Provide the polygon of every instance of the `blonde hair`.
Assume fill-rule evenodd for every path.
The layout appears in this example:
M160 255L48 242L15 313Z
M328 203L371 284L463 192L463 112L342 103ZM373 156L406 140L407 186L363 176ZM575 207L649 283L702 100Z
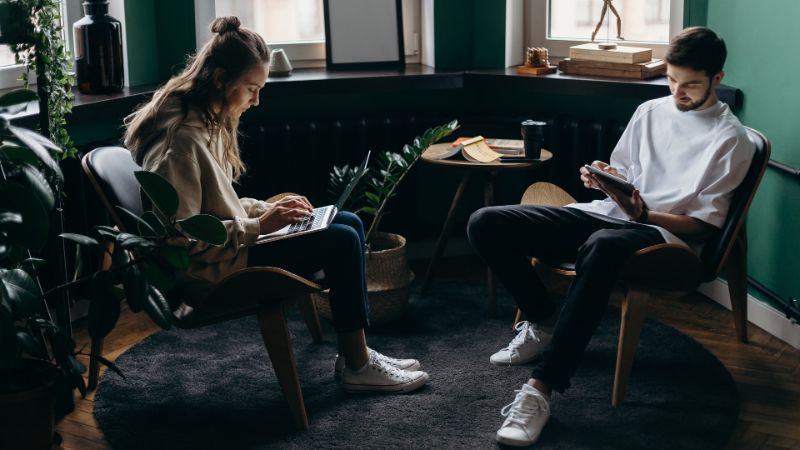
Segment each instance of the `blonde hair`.
M199 109L210 136L209 145L221 135L225 162L232 166L234 181L245 171L237 141L238 117L228 114L228 106L224 89L257 64L268 64L270 55L269 49L262 37L253 31L241 26L240 20L234 16L216 18L209 27L215 35L188 61L187 67L155 92L151 100L123 120L125 125L124 142L136 161L140 163L154 138L161 134L153 134L163 127L166 131L165 145L169 146L176 130L186 118L190 106ZM180 108L181 115L174 114L158 117L163 113ZM213 107L215 103L221 105L221 110L215 111ZM170 119L170 123L162 122Z

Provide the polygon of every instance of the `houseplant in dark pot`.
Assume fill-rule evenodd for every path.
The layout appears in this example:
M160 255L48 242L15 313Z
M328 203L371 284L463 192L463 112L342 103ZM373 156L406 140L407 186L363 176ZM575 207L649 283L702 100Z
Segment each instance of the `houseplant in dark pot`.
M119 317L121 300L126 299L132 311L144 310L157 324L165 328L171 327L172 314L163 294L174 275L188 266L188 248L167 245L168 239L186 235L214 244L223 244L228 234L221 222L212 216L199 215L180 221L175 220L171 205L177 205L177 195L166 180L150 172L137 173L142 189L152 201L156 211L145 212L141 218L123 210L141 224L139 234L123 233L111 227L94 227L93 236L63 233L61 237L109 254L111 265L100 270L78 274L74 280L51 288L41 285L36 269L48 262L38 257L51 235L49 216L53 213L63 180L57 159L64 151L50 140L32 131L11 125L6 114L18 105L36 100L38 95L28 90L19 90L0 96L0 448L51 448L54 418L71 411L74 388L85 394L84 366L77 357L88 354L76 349L71 336L60 329L53 320L49 303L54 293L90 282L89 332L93 339L104 338L114 327ZM112 364L98 355L100 361L118 372ZM144 266L151 267L146 276Z
M414 276L407 263L405 248L406 239L398 234L381 232L379 227L382 219L388 210L387 205L397 192L397 188L428 147L454 132L459 126L457 120L446 124L429 129L402 148L400 152L387 151L378 154L376 167L372 168L362 179L357 188L358 195L350 196L353 200L344 206L367 218L368 228L366 234L367 249L365 257L367 282L370 304L370 320L373 325L384 323L401 316L407 307L410 293L409 288ZM348 166L334 168L330 175L331 193L336 195L348 184L355 174L356 169ZM317 305L322 315L330 317L330 308L325 294L316 294Z

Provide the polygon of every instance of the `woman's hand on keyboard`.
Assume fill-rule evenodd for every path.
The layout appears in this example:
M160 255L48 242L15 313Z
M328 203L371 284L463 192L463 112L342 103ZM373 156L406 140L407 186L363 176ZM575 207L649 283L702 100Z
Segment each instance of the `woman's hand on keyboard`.
M295 195L287 195L276 202L272 205L279 205L294 208L303 209L311 213L314 208L305 196Z
M293 198L286 197L273 204L266 212L259 217L260 229L260 234L266 234L276 231L288 225L301 221L310 216L311 212L310 204L304 197L296 196L292 196ZM303 198L304 202L299 199Z

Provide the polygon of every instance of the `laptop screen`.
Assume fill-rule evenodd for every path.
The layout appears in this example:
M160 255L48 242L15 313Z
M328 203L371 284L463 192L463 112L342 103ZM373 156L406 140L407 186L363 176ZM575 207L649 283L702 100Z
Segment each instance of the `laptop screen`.
M335 205L337 210L341 210L348 198L359 181L366 172L368 163L370 157L371 151L368 151L353 178L348 184L345 188L337 201Z

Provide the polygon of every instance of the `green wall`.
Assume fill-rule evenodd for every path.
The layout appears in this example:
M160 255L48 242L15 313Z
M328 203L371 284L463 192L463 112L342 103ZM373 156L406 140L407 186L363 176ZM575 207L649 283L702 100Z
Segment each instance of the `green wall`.
M195 51L194 0L127 0L125 4L126 32L128 51L128 61L130 85L137 86L162 82L182 67L186 56Z
M726 74L724 82L739 88L744 92L744 107L737 113L743 123L764 132L772 144L772 159L795 167L800 166L800 130L797 120L800 115L800 90L793 88L795 69L800 70L800 62L791 50L797 18L800 14L800 3L796 0L771 0L763 2L748 0L708 0L708 26L721 34L728 46L728 60L725 67ZM800 298L800 188L797 181L773 169L768 168L749 214L748 227L748 273L784 298Z
M437 69L452 70L495 68L503 68L505 57L505 0L436 0L434 4L435 64Z

